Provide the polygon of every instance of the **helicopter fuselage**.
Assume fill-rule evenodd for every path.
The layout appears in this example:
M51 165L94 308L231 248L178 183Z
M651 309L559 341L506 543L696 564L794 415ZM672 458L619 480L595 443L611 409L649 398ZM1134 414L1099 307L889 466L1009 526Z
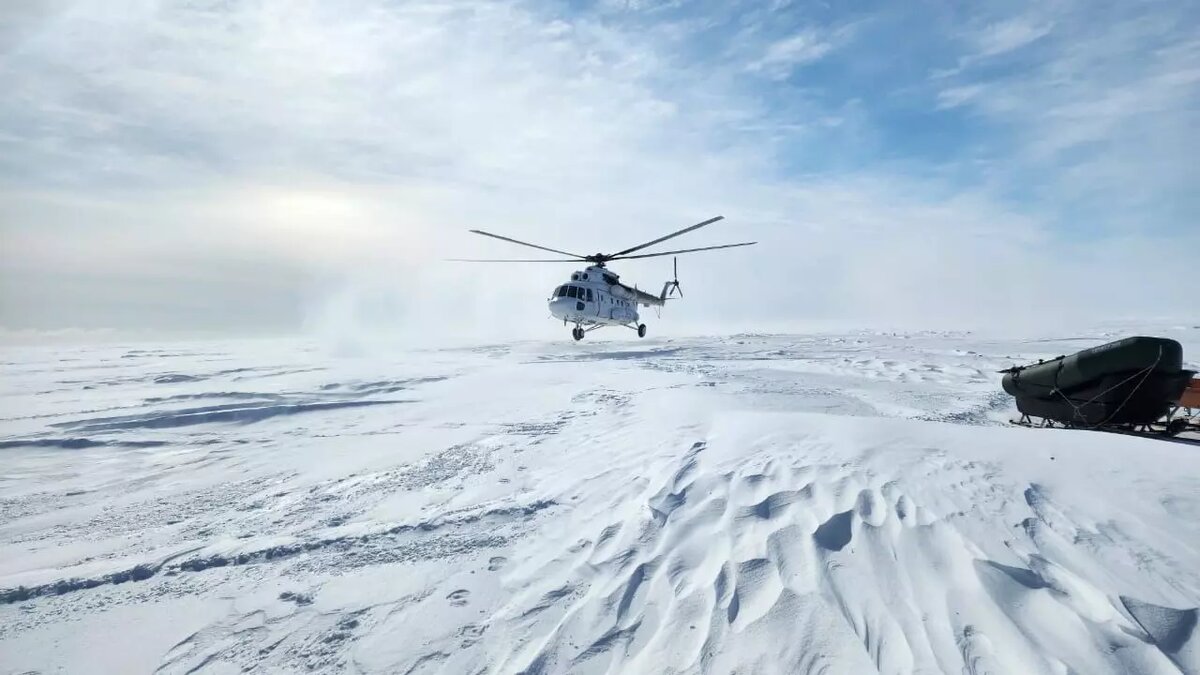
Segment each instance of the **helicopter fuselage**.
M593 266L583 270L572 273L570 281L554 289L548 301L550 313L555 318L578 326L599 325L624 325L637 324L639 319L638 306L661 306L665 303L666 291L671 282L664 285L663 293L656 296L622 284L616 274L603 267Z

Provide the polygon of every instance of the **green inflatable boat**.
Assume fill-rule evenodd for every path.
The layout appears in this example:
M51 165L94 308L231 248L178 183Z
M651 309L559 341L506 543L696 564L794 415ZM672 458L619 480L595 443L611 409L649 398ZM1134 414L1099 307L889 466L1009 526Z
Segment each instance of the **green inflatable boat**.
M1194 373L1183 369L1182 345L1171 339L1139 336L1124 339L1053 359L1006 370L1001 384L1005 391L1015 397L1018 410L1023 414L1070 425L1089 426L1150 424L1165 415L1178 400Z

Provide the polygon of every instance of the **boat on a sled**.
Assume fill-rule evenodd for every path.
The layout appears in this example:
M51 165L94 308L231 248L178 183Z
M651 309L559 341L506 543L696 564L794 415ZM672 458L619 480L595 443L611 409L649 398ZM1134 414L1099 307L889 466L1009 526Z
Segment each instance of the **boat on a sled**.
M1193 379L1197 372L1183 369L1182 346L1177 341L1165 338L1139 336L1127 338L1075 353L1005 370L1002 385L1005 391L1014 397L1021 419L1014 422L1030 426L1058 426L1132 432L1150 432L1171 435L1200 430L1200 379Z

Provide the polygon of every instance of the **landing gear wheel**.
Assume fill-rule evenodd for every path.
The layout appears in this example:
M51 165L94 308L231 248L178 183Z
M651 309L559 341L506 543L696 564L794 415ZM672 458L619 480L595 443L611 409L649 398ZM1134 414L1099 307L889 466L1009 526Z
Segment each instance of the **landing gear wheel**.
M572 330L572 334L573 338L577 341L583 339L585 333L582 328L577 327Z
M645 324L639 324L637 328L637 333L639 338L644 338L647 332L647 328Z

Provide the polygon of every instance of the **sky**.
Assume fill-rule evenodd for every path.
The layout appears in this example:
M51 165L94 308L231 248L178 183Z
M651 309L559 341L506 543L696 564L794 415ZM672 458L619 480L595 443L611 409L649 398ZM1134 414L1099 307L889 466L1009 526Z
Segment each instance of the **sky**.
M680 257L686 299L648 317L652 334L780 330L834 324L920 328L1050 324L1142 316L1200 317L1195 277L1200 250L1200 4L1183 0L1004 2L862 2L346 0L10 0L0 6L0 325L6 335L94 334L247 335L295 333L384 339L558 337L544 299L574 268L570 265L469 265L444 261L454 257L537 257L538 252L470 235L472 227L568 250L615 251L719 214L726 220L672 242L693 247L756 239L758 246ZM671 274L669 257L612 265L625 281L657 290Z

